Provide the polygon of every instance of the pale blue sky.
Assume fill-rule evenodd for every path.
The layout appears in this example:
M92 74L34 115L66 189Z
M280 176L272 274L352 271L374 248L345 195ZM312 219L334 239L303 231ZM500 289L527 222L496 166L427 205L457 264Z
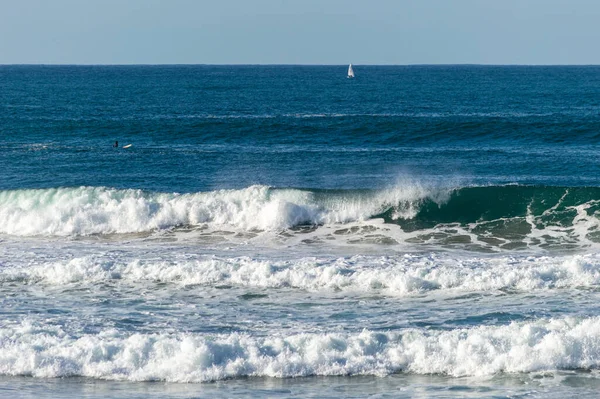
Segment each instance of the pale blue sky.
M177 64L181 63L224 64L412 64L600 64L600 0L592 0L279 0L0 0L0 63L99 64Z

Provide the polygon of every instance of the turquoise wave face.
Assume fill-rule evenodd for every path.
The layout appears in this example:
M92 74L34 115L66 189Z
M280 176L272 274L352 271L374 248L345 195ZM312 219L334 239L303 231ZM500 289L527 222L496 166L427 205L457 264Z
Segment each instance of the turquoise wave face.
M408 218L400 218L398 222L406 229L417 229L430 227L442 223L453 223L466 224L501 220L506 221L517 219L525 221L529 218L539 223L566 227L572 225L580 211L586 216L593 217L600 208L600 187L564 187L508 185L508 186L467 187L453 190L446 202L442 203L426 198L421 201L418 211L414 217ZM394 217L394 209L390 208L380 215L391 223L398 219Z

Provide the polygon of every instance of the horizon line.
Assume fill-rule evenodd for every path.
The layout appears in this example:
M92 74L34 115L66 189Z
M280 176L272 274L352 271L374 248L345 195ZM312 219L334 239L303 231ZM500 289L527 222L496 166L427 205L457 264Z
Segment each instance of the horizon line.
M516 63L508 64L480 63L420 63L398 64L374 64L370 63L362 64L349 63L339 64L279 63L0 63L0 66L345 66L351 64L354 66L397 66L401 67L422 66L484 66L495 67L502 66L553 67L578 66L582 67L595 66L600 66L600 64L520 64Z

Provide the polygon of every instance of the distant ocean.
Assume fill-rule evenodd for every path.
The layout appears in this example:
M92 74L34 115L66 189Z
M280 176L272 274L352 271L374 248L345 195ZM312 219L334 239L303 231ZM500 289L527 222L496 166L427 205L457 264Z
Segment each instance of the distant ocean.
M597 397L600 382L600 67L458 66L354 66L355 79L346 78L347 65L337 66L0 66L0 398L230 398L385 397L396 398Z

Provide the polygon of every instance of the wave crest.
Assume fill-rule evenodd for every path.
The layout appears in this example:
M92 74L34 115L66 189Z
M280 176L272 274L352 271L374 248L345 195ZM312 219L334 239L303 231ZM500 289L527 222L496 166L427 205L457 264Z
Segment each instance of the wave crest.
M364 220L395 206L402 214L411 215L415 213L414 202L428 195L428 191L420 186L399 187L375 193L357 193L347 197L344 193L329 195L324 193L295 189L275 189L265 186L253 186L240 190L221 190L209 192L184 194L170 193L156 193L130 189L122 190L103 187L92 187L16 190L0 191L0 233L22 236L51 235L59 236L145 232L182 226L198 226L204 224L215 226L227 226L239 230L282 230L305 224L345 223L351 221ZM407 204L403 209L396 207L400 203Z

